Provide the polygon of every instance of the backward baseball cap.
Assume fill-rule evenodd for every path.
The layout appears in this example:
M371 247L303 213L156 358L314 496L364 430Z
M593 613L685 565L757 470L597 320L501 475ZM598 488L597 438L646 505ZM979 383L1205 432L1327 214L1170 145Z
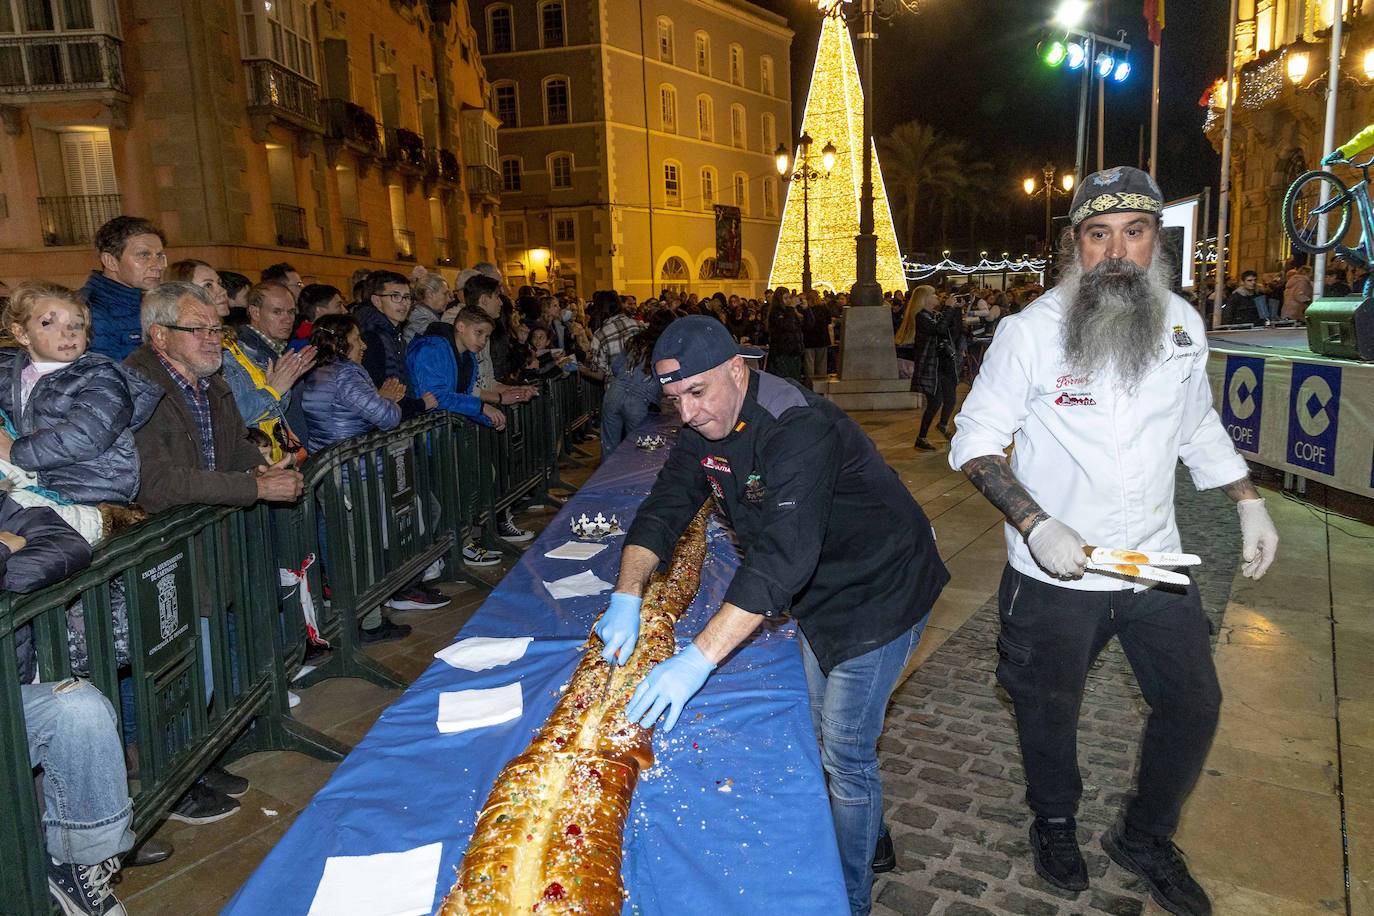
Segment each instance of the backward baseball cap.
M656 372L656 376L662 385L692 377L715 368L736 356L758 358L763 355L762 349L739 346L723 324L714 317L706 315L690 315L672 321L663 331L655 345L652 357L655 367L660 361L672 359L678 361L678 368L669 372Z
M1070 224L1075 228L1090 216L1121 212L1140 212L1158 215L1162 212L1164 201L1160 188L1147 172L1128 166L1119 166L1093 173L1082 181L1074 195L1070 211Z

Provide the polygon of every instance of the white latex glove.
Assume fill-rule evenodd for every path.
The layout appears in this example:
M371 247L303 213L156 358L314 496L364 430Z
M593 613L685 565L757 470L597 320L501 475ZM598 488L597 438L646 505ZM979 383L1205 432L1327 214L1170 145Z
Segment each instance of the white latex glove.
M1026 541L1035 561L1050 574L1060 579L1077 579L1082 578L1089 560L1083 549L1087 542L1074 529L1053 518L1049 518L1034 527Z
M1255 579L1261 578L1267 570L1275 557L1279 539L1277 531L1266 509L1262 498L1239 500L1237 506L1242 533L1243 546L1242 551L1243 562L1242 571L1245 576Z

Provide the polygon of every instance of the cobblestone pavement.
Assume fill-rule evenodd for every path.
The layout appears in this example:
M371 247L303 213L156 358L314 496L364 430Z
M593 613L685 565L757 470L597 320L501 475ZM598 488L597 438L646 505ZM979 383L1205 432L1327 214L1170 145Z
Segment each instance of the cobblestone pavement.
M895 691L879 746L888 823L898 851L898 870L879 877L874 887L875 916L976 916L1011 913L1032 916L1081 913L1144 914L1148 895L1140 881L1107 859L1097 840L1115 820L1134 779L1140 738L1148 711L1118 642L1113 639L1090 672L1080 719L1079 754L1085 790L1078 816L1079 834L1091 881L1091 889L1076 895L1054 888L1035 874L1029 849L1029 813L1010 702L995 680L998 611L995 597L985 604ZM1183 542L1202 556L1204 563L1194 574L1215 633L1225 608L1239 557L1239 531L1232 502L1217 490L1197 493L1185 472L1179 472L1176 505ZM993 590L1001 567L987 570Z

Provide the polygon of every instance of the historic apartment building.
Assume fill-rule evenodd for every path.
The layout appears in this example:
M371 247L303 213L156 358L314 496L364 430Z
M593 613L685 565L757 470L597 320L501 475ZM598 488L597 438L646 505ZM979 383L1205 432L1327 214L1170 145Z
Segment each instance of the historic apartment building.
M287 259L305 276L346 288L353 270L415 263L456 268L496 257L496 208L500 201L496 118L486 110L486 82L465 3L447 0L0 0L0 279L43 277L78 285L98 262L91 243L94 230L117 213L146 216L164 228L171 259L192 256L255 278L261 266Z
M643 296L662 288L761 295L776 243L782 206L774 153L780 142L791 146L790 49L792 34L785 19L742 0L476 0L471 9L491 87L491 110L501 122L501 232L508 280L575 287L583 296L605 287ZM716 205L736 205L741 215L742 268L738 277L722 277L716 265Z
M1282 204L1288 186L1305 171L1317 168L1326 152L1323 147L1333 3L1328 0L1240 0L1232 138L1229 276L1250 268L1264 275L1281 271L1294 253L1282 227ZM1346 0L1334 143L1341 144L1374 120L1374 11L1365 0ZM1226 106L1230 101L1223 72L1212 88L1204 130L1215 148L1221 150ZM1355 171L1338 166L1337 177L1355 180ZM1350 241L1352 245L1359 227L1355 224Z

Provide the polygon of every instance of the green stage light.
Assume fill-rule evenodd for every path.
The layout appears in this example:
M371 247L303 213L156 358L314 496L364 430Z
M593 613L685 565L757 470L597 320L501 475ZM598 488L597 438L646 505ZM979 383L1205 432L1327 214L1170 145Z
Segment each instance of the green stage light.
M1067 50L1063 41L1046 39L1039 44L1038 52L1043 62L1052 67L1057 67L1064 61L1067 55Z

